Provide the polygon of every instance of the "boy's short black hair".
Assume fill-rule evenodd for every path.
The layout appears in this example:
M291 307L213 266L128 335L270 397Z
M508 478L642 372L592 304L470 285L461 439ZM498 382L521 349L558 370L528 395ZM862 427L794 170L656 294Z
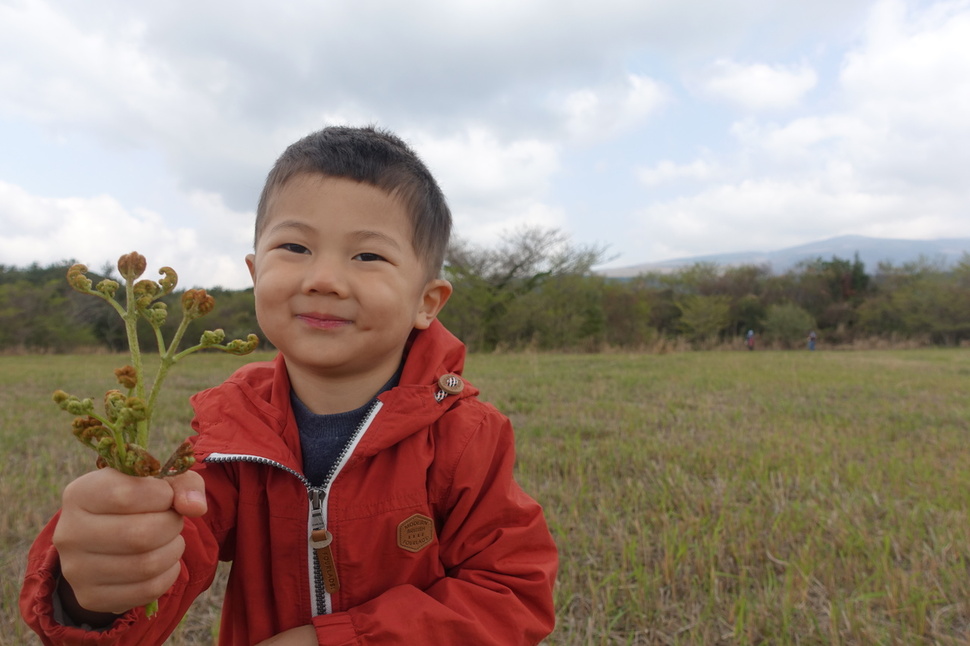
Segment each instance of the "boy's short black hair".
M426 262L432 277L437 276L442 266L452 227L451 213L441 190L427 167L404 141L392 133L371 126L363 127L332 126L312 133L290 145L277 160L268 175L258 203L254 235L258 239L265 224L268 203L272 195L296 175L306 173L345 178L370 184L401 200L410 218L412 231L412 244L417 255Z

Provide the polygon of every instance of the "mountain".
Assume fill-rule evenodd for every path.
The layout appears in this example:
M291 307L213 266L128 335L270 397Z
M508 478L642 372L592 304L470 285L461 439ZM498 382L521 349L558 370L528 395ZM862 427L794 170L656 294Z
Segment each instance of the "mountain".
M876 238L853 235L846 235L769 252L741 252L689 257L623 267L598 270L598 274L614 278L626 278L649 272L668 273L699 263L712 263L722 266L757 265L769 265L773 273L783 273L802 261L818 259L831 260L833 256L852 261L857 253L869 273L874 272L880 262L889 262L896 265L917 261L922 258L951 265L960 261L964 254L970 254L970 238L959 238L928 240L909 240Z

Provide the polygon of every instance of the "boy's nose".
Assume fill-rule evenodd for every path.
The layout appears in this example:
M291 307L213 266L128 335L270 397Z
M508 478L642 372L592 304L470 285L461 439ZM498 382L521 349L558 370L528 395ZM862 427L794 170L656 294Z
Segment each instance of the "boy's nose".
M321 256L317 256L309 266L305 275L303 288L304 292L314 294L334 294L340 296L346 295L347 284L342 265L338 260Z

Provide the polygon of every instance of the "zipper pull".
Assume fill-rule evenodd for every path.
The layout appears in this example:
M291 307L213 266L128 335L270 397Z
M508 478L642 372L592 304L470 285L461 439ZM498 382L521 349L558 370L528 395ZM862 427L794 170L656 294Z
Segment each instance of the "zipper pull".
M322 499L319 490L312 490L311 495L311 523L310 546L314 550L320 568L323 581L326 592L332 594L339 589L339 581L331 547L333 536L326 528L323 517Z
M339 589L339 581L331 548L333 537L331 533L326 529L312 530L310 543L315 552L320 568L326 592L332 594Z

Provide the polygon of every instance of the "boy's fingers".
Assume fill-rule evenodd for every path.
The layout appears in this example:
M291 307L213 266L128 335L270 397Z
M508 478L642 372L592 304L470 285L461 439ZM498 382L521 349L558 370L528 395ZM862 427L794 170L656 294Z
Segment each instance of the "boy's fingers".
M172 506L176 512L187 517L198 517L204 515L207 509L204 480L198 472L188 471L180 475L163 479L170 485L174 495Z
M161 479L155 478L130 476L119 472L111 468L105 468L84 475L68 484L62 495L63 508L73 507L94 514L127 514L164 511L173 508L173 489Z
M135 582L128 584L89 585L82 590L75 589L74 593L78 604L87 611L121 614L133 607L142 606L163 596L177 579L182 565L177 561L168 569L150 580Z
M163 512L156 512L133 515L99 515L85 514L74 517L62 517L55 529L53 540L59 551L72 550L77 553L92 554L135 554L152 551L176 539L183 529L183 517L170 509Z
M124 554L88 554L84 560L76 563L71 562L62 564L62 575L75 587L104 587L136 584L154 580L170 571L173 566L178 563L185 550L185 541L180 536L158 548L150 551Z
M173 477L159 478L128 476L108 467L85 475L68 484L62 495L62 507L79 509L92 514L103 514L122 515L137 513L159 512L171 509L184 516L195 517L203 515L207 508L204 481L198 473L191 471Z

